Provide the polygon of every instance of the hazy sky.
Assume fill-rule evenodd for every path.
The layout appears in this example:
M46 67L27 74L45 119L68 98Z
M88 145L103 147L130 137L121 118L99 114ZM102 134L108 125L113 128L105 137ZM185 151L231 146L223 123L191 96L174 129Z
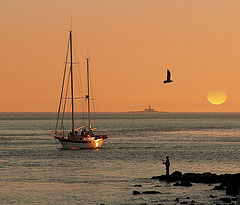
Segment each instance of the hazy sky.
M1 27L0 38L0 66L1 70L0 81L0 112L31 111L57 111L59 97L67 44L72 15L72 22L76 61L80 61L80 68L84 69L84 60L88 52L91 58L91 70L97 111L123 111L140 110L150 105L158 110L183 112L187 111L220 111L240 112L240 1L234 0L94 0L0 0L0 23ZM215 89L223 89L227 94L227 101L221 105L213 105L208 102L206 97L208 92ZM167 67L172 71L173 84L165 85L161 82L165 80Z

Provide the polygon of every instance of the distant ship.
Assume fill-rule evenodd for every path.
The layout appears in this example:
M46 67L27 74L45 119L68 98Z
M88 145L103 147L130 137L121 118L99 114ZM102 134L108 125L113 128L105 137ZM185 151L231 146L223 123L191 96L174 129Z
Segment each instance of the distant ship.
M154 110L156 109L152 108L151 108L150 104L148 108L145 108L144 112L155 112L159 112Z
M165 111L157 111L149 105L147 109L146 107L143 111L131 111L129 112L142 113L154 113L158 112L161 113L165 113Z

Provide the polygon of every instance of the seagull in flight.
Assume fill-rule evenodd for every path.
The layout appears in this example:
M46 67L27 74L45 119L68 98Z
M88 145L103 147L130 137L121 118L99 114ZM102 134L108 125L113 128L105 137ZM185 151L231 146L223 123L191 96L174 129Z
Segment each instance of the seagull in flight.
M173 82L171 79L171 74L169 69L167 69L167 80L166 80L162 83L166 84L167 83Z

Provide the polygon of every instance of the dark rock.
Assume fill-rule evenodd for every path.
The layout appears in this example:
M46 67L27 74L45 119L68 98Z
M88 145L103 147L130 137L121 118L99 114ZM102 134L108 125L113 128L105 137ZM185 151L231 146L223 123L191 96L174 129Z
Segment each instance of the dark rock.
M187 173L183 174L182 178L183 180L187 180L194 183L207 183L207 184L211 183L215 183L219 182L219 180L218 175L214 174L207 172L209 173L201 173L203 174L195 173Z
M177 182L174 184L172 185L175 186L182 186L189 187L193 185L188 181L182 181L180 182L181 183Z
M208 196L211 198L215 198L216 197L212 195Z
M190 199L190 197L186 197L186 199Z
M194 205L194 203L192 202L188 205Z
M213 190L225 190L225 188L222 184L218 186L214 186Z
M179 171L174 171L170 176L177 179L178 180L180 180L182 176L182 173Z
M209 172L205 173L187 173L183 174L178 171L174 171L171 175L167 176L165 175L157 176L153 176L152 179L159 179L160 181L173 182L177 182L173 185L176 186L192 186L191 182L192 183L207 183L205 184L221 183L221 185L217 186L216 186L212 189L217 190L224 190L225 186L226 188L226 194L229 195L237 195L240 191L240 173L234 174L225 174L219 175L213 174ZM182 181L179 184L178 181Z
M154 176L150 179L157 179L161 178L161 176Z
M174 201L178 202L179 200L179 198L176 198Z
M184 201L179 204L187 204L189 203Z
M142 187L142 185L141 184L138 184L134 185L134 187Z
M193 185L189 182L191 181L183 180L185 181L181 181L181 186L184 186L189 187Z
M195 203L194 199L193 201L192 199L191 203Z
M142 194L138 191L134 190L133 193L133 195L137 195Z
M240 187L240 181L236 181L229 183L228 185L227 183L226 190L226 194L229 195L237 195L239 193Z
M233 197L235 198L231 198L231 201L237 201L237 197Z
M220 198L221 201L225 203L231 203L231 199L229 198Z
M177 181L174 185L173 183L173 186L180 186L182 185L178 182Z
M142 194L160 194L160 192L158 191L146 191L142 192Z

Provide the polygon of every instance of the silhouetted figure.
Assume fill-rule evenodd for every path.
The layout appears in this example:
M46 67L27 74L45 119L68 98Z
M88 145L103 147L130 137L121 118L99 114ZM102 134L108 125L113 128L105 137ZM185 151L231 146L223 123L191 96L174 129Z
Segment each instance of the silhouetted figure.
M84 136L86 132L86 129L84 129L81 131L81 135Z
M173 82L171 79L171 74L169 69L167 69L167 80L166 80L162 83L166 84L167 83Z
M162 162L165 164L166 170L166 176L169 176L169 171L170 163L169 156L166 156L166 162Z

